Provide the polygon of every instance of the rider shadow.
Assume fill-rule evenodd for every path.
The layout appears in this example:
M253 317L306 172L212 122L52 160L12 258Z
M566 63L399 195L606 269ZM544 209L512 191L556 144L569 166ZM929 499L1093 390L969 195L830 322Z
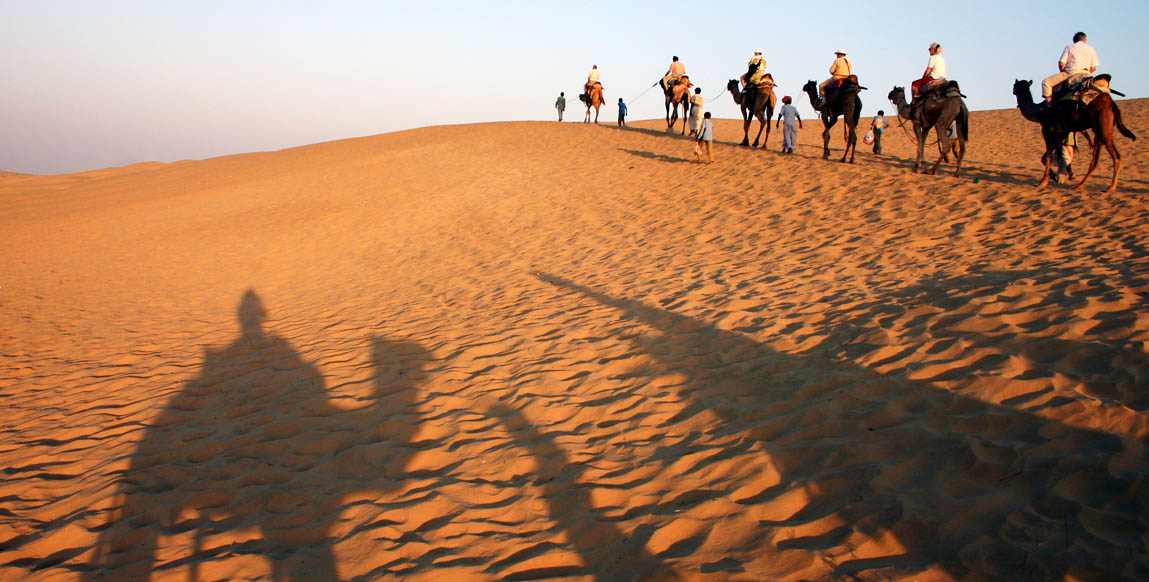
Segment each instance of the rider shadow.
M636 301L616 298L550 274L538 277L557 288L587 297L661 333L652 336L628 334L625 339L655 362L644 375L687 375L677 390L688 405L658 428L673 431L675 425L708 410L724 421L711 430L718 437L737 435L764 448L782 480L735 502L754 507L778 499L808 499L801 508L760 520L759 525L778 536L813 524L839 521L842 525L817 534L772 542L779 549L820 553L834 547L873 543L888 548L891 538L898 549L873 557L838 557L833 575L851 578L876 569L918 573L938 566L956 577L986 575L1012 579L1056 579L1073 567L1119 575L1130 562L1129 548L1143 547L1145 504L1142 488L1146 469L1146 441L1066 425L1034 414L973 399L903 375L879 373L841 361L841 357L781 353L746 336ZM694 452L686 442L664 446L659 457L674 459ZM854 342L872 330L850 329L847 319L839 323L838 338ZM867 306L870 318L898 308L881 299ZM737 558L753 556L760 548L746 548Z
M241 336L223 349L207 349L201 373L176 395L148 428L124 472L116 505L101 532L85 580L147 580L153 571L187 568L189 581L200 580L200 567L235 554L259 555L269 561L273 581L338 580L331 534L347 496L367 493L385 495L398 489L420 419L416 401L427 353L419 344L376 337L372 340L373 393L370 404L351 411L331 404L321 373L285 340L263 329L267 315L258 296L249 289L238 307ZM192 534L192 550L179 557L159 556L160 537Z

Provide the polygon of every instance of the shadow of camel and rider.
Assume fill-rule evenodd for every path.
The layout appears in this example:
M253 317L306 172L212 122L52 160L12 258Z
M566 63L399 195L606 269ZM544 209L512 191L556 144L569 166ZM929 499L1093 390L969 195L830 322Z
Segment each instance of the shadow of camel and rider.
M385 497L401 489L411 455L424 444L413 442L421 423L418 385L424 381L429 353L418 343L372 337L373 393L368 404L352 411L330 403L322 374L286 341L263 328L267 314L258 295L248 290L238 308L240 336L224 348L206 350L201 373L185 385L150 425L122 476L116 504L97 541L95 556L85 572L84 580L147 581L154 572L185 568L192 582L200 581L203 563L241 553L266 558L274 581L339 580L332 531L348 498ZM565 532L583 565L517 572L517 576L590 574L600 582L642 579L678 580L641 547L651 532L642 528L629 536L610 523L598 521L588 493L571 482L579 473L551 435L532 426L520 412L498 403L485 412L503 424L512 444L536 460L538 486L558 529ZM161 536L192 533L194 545L184 556L166 561L159 559ZM242 530L254 531L247 541L222 543L210 537ZM491 563L488 572L513 568L526 557L512 555Z
M427 353L418 343L371 338L374 393L368 405L351 411L331 404L320 371L302 358L287 341L263 329L267 314L257 294L248 290L238 308L241 336L224 348L206 350L202 369L150 424L122 477L117 506L99 537L95 556L85 580L147 580L154 569L189 568L191 581L199 580L199 563L233 553L262 555L270 561L273 581L338 580L330 533L347 496L368 491L384 495L397 489L419 420L416 397ZM157 564L159 536L192 531L196 540L189 557ZM210 535L242 529L258 529L257 540L205 547Z
M762 520L759 526L780 531L835 517L841 525L818 534L775 541L776 547L817 552L885 536L895 538L900 548L880 557L839 555L833 562L833 577L853 577L872 570L916 572L939 567L958 578L977 573L1014 580L1060 579L1072 567L1119 576L1143 547L1147 465L1146 440L1074 427L1036 414L978 400L899 374L882 374L847 362L842 355L815 351L798 355L780 352L745 335L634 300L618 298L548 273L535 274L557 289L616 310L624 321L640 323L657 334L619 334L655 363L637 374L686 374L677 390L686 406L656 429L666 433L693 416L709 411L722 421L707 432L717 437L737 436L764 449L782 481L738 502L749 507L765 503L802 488L810 501L791 515ZM859 309L865 317L883 317L913 309L934 286L961 285L960 280L926 282L923 287L879 298ZM856 310L824 322L833 332L827 344L858 346L864 336ZM697 452L690 438L659 448L663 462ZM1149 357L1133 354L1125 373L1144 387ZM1077 350L1094 345L1090 341L1041 349ZM1149 563L1142 559L1134 567L1149 574ZM728 559L736 568L741 563L734 551ZM751 557L760 548L750 547L741 558ZM968 341L990 341L971 333Z
M802 525L835 514L845 524L816 536L779 541L777 548L815 552L838 545L853 536L893 535L905 550L894 556L837 560L834 575L850 576L876 569L919 570L936 565L959 577L974 571L1014 579L1047 579L1063 576L1072 565L1112 574L1128 563L1113 558L1122 551L1135 552L1144 534L1145 441L1071 426L1033 414L969 398L899 374L882 375L831 355L795 355L777 351L744 335L636 301L616 298L552 275L538 276L554 288L596 301L660 333L626 338L656 361L651 373L686 372L689 378L678 390L685 405L665 424L667 428L708 410L724 421L710 430L761 444L782 481L738 502L746 506L766 503L797 487L807 490L811 501L791 516L759 523L768 529ZM92 580L147 580L153 571L185 567L194 582L203 563L237 553L265 557L275 581L339 580L332 531L348 496L392 495L402 487L421 421L419 389L430 355L418 343L372 338L373 394L367 405L350 411L330 404L322 375L285 340L264 330L265 312L257 295L249 291L239 305L240 337L222 349L207 349L202 370L150 425L121 479L122 487L84 579ZM587 575L600 582L647 579L678 580L666 559L645 550L654 527L642 524L629 533L600 514L579 478L584 467L520 411L495 403L482 412L500 422L514 446L534 460L537 486L555 531L562 532L583 565L516 573L516 577ZM952 286L960 281L932 281L918 289L876 300L861 310L873 317L921 302L932 286ZM196 540L189 556L164 562L157 555L161 536L190 532ZM829 320L839 341L849 343L861 318L855 311ZM688 439L659 446L658 464L694 451ZM258 532L249 541L221 545L209 537L239 530ZM511 555L489 565L487 572L502 572L523 558ZM660 512L649 506L628 511L628 519ZM1140 396L1129 394L1131 406L1141 406ZM737 568L739 555L723 560ZM1146 367L1144 356L1129 366ZM1053 346L1070 351L1088 346ZM1099 519L1116 525L1099 529Z

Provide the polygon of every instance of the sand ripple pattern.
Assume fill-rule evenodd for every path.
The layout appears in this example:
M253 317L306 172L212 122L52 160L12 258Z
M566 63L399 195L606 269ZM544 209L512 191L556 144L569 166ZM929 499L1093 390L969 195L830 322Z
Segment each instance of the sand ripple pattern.
M883 158L860 154L854 167L821 160L817 123L808 123L792 157L720 144L713 167L689 164L690 144L642 123L629 130L571 124L519 123L432 128L266 153L57 176L0 175L0 252L11 259L0 283L0 472L0 580L169 580L1137 580L1149 578L1149 205L1145 142L1121 142L1126 164L1119 193L1102 195L1108 165L1089 191L1036 190L1040 137L1015 111L975 112L966 179L908 175L912 145L892 131ZM1120 101L1132 131L1149 136L1149 102ZM719 120L718 137L735 140L741 124Z

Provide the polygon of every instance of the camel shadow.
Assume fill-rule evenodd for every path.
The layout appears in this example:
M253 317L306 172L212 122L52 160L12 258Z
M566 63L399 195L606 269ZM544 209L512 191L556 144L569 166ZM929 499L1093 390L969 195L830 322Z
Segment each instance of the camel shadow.
M225 347L206 350L200 375L187 383L150 424L122 476L117 502L101 532L84 580L148 580L152 572L186 567L190 581L198 581L202 564L236 554L253 554L268 560L273 581L339 580L331 533L347 497L367 492L382 496L398 490L419 424L418 391L428 353L417 343L372 337L373 394L367 405L350 411L331 404L321 372L283 339L263 329L267 314L258 295L248 290L238 306L240 337ZM161 536L191 533L195 540L187 556L164 562L157 553ZM255 529L258 535L238 544L228 535Z
M1129 574L1128 567L1149 574L1143 551L1147 509L1144 492L1149 444L1143 439L1074 427L1027 411L981 401L934 385L946 377L916 380L907 373L881 373L849 363L847 356L880 349L864 341L870 331L859 324L913 308L911 299L937 285L952 285L958 281L934 281L915 291L879 298L830 322L833 332L818 348L799 354L784 353L742 334L634 300L614 297L548 273L535 275L562 292L616 309L621 319L652 329L655 334L626 334L623 339L655 363L648 369L634 372L651 378L673 374L685 377L676 389L687 405L655 429L683 433L680 423L707 412L722 420L711 433L763 448L781 477L780 482L735 501L748 509L762 508L763 541L780 550L817 554L830 548L897 541L878 556L843 554L829 562L830 577L847 578L912 574L940 568L952 576L1020 580L1060 579L1072 568L1112 579ZM661 447L656 463L697 452L689 439ZM758 546L727 554L734 567L763 550ZM785 537L782 532L805 529L814 533ZM798 497L806 503L778 513ZM1082 346L1062 345L1052 349L1072 351ZM808 526L827 523L841 525L817 529ZM954 367L959 375L973 370ZM1129 367L1145 366L1144 358Z

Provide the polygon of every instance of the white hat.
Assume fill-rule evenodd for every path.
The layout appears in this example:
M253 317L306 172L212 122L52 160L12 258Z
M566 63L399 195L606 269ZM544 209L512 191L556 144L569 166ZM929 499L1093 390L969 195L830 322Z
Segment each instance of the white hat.
M845 50L840 48L835 51L835 54L841 54L843 55L847 54Z
M757 54L759 54L763 53L763 49L759 48L756 48L754 52Z

